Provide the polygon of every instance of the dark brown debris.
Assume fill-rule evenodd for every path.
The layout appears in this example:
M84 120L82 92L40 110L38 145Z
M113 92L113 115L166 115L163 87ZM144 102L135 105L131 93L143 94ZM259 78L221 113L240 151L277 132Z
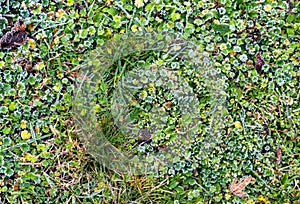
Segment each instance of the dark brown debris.
M265 62L262 58L260 53L259 51L256 55L256 60L255 67L257 71L257 72L261 73L262 69L262 67L265 63Z
M23 20L22 18L19 18L17 22L15 23L13 28L3 36L2 37L0 40L0 48L3 49L9 49L15 46L24 44L27 40L27 34L25 30L26 29L26 25Z
M287 0L288 6L289 4L288 13L291 14L292 12L293 7L294 8L293 2L292 4L291 0Z

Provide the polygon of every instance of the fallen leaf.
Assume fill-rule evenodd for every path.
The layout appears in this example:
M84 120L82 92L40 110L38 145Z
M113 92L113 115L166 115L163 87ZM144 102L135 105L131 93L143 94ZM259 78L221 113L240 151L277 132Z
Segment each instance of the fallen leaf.
M45 192L46 196L51 197L50 190L51 189L47 189Z
M19 18L17 22L15 23L13 28L3 36L2 37L0 40L0 48L5 49L9 49L15 46L24 44L27 40L27 34L25 30L26 29L26 25L23 20L22 18Z
M282 154L280 146L278 146L277 149L277 161L279 165L281 161Z
M240 197L249 197L249 195L248 194L243 192L244 188L251 182L252 178L253 177L249 176L247 177L238 183L237 184L237 179L235 178L232 182L230 186L230 189L231 193Z
M13 189L14 191L18 191L19 189L19 183L15 182L17 183L14 183Z

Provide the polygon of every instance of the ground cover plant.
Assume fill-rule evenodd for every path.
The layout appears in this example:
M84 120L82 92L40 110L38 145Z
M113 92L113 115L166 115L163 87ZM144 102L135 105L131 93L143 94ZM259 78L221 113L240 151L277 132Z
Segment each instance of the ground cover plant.
M28 1L0 0L0 194L0 202L7 203L300 203L300 143L299 139L300 121L299 92L300 60L300 1L281 1L263 0L254 2L245 0L231 1L164 1L160 0L110 1L58 1L38 0ZM190 149L182 152L183 159L172 166L155 173L135 176L124 174L105 167L102 162L88 151L75 124L72 109L76 81L83 78L80 72L87 56L110 40L131 33L136 34L140 32L161 32L178 34L183 39L193 40L199 47L199 53L207 53L222 85L225 103L222 107L222 123L219 127L218 137L214 147L205 157L199 157L206 135L205 128L211 120L211 96L207 93L201 77L191 71L184 61L173 59L159 51L150 51L133 53L113 63L107 71L104 79L98 83L95 112L108 140L118 149L139 154L163 151L170 139L166 135L176 138L176 124L183 120L176 102L164 87L148 87L136 91L136 101L131 105L130 119L143 128L153 122L146 110L158 103L170 115L166 120L167 125L158 139L150 139L146 137L129 139L114 124L110 111L115 86L128 71L145 67L154 68L164 64L178 69L178 76L184 78L193 92L197 94L200 125L197 130L197 142L191 145ZM136 148L138 143L144 143L140 148ZM147 136L147 130L143 129L143 134Z

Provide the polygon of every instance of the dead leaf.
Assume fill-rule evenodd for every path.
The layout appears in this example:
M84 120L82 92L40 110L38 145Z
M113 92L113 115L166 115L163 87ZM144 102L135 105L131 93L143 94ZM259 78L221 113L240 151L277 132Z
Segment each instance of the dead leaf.
M47 189L45 192L46 196L51 197L50 190L51 189Z
M282 154L280 146L278 146L277 149L277 161L279 165L281 161Z
M24 44L27 40L27 34L25 30L26 29L26 25L23 20L22 18L19 18L17 22L15 23L13 28L3 36L2 37L0 40L0 48L5 49L9 49L15 46Z
M251 183L252 178L253 177L249 176L247 177L238 183L236 183L237 181L236 177L232 182L230 186L230 189L231 193L240 197L249 197L249 195L248 194L243 192L244 188L250 183Z
M18 191L19 189L19 183L15 182L17 183L14 183L13 189L14 191Z
M55 136L61 135L60 134L60 133L54 126L50 125L50 129L51 131L54 135Z

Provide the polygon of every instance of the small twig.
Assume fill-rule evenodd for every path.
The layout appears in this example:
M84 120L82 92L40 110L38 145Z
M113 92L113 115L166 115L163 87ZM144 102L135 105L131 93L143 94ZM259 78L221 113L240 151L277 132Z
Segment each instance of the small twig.
M42 165L42 163L35 163L29 162L31 163L18 163L21 165Z
M3 17L7 17L12 18L16 17L16 15L12 14L2 14ZM0 18L1 18L1 17L0 16Z
M36 34L41 32L42 31L52 28L56 28L56 27L68 24L68 22L64 23L58 24L54 24L53 26L51 26L41 29L37 30L36 32L31 35L33 36L37 35ZM35 21L40 23L42 21ZM33 22L35 22L34 20ZM44 20L43 22L45 22ZM51 20L50 22L52 22Z

